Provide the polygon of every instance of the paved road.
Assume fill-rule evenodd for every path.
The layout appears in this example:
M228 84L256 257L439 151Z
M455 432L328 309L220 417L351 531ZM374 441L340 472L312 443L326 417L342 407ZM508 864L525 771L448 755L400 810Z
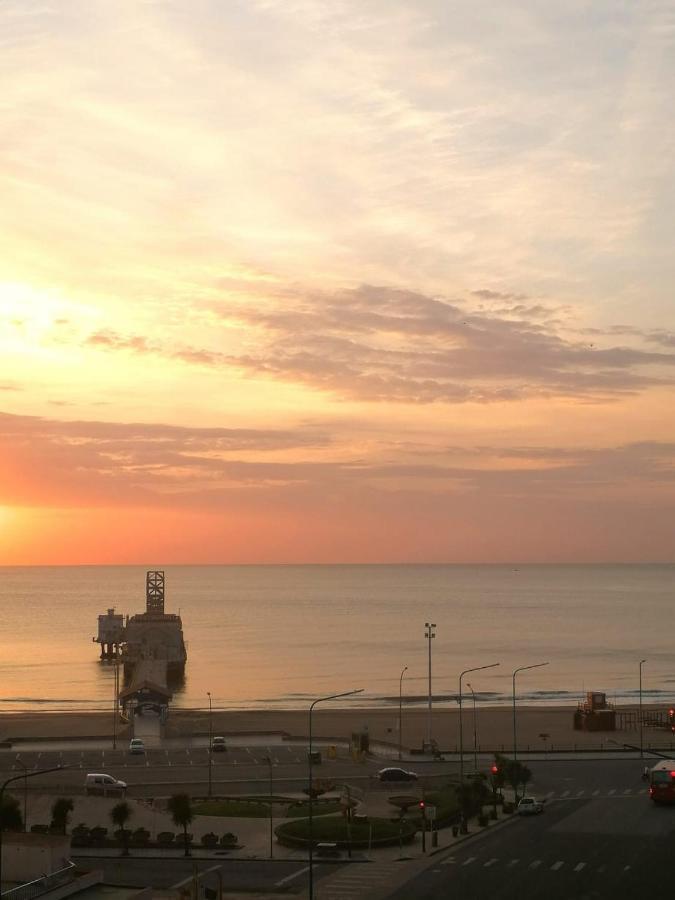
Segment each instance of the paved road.
M456 847L455 851L438 855L430 869L390 895L394 899L438 900L460 897L466 900L510 900L588 898L614 900L668 896L672 839L675 832L675 808L657 808L643 795L614 794L587 799L550 800L543 816L522 819Z
M31 790L84 792L84 774L91 772L105 772L123 780L130 785L129 795L133 797L152 796L179 789L188 791L196 795L205 793L208 782L208 748L192 747L166 749L148 749L144 755L130 755L126 749L108 750L78 749L18 751L14 749L0 750L0 773L4 778L22 774L25 766L29 772L61 765L69 767L65 772L31 778L28 783ZM269 783L268 755L272 760L275 791L300 792L307 784L306 747L283 744L232 748L212 755L212 778L214 790L222 794L266 793ZM375 778L376 772L386 764L379 760L370 760L360 764L343 755L334 760L326 759L314 768L314 778L340 782L346 780L376 790L380 787ZM419 790L436 779L457 772L456 762L444 763L426 763L420 770ZM392 792L390 784L381 786L382 790Z
M220 868L224 892L299 892L307 886L307 865L304 861L234 860L219 861L212 859L169 859L90 857L81 857L82 864L91 867L95 860L95 868L103 870L106 884L149 886L158 889L173 887L186 879L192 878L194 871L203 872ZM315 880L319 881L328 874L332 874L342 863L319 862L314 867ZM208 888L218 889L218 875L212 870L201 882Z

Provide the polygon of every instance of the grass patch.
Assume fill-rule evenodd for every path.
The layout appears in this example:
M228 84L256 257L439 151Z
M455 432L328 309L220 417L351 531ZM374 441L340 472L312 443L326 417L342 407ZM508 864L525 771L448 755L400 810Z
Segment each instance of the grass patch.
M371 837L372 827L372 843L381 845L398 843L400 833L404 842L412 839L417 829L413 823L407 822L401 823L379 818L371 818L365 822L352 822L348 833L346 818L342 816L322 816L313 820L313 841L318 842L334 842L345 846L351 838L352 846L367 846ZM279 842L293 845L302 845L309 841L309 823L306 817L295 821L284 823L275 829Z
M315 800L313 804L313 816L321 816L340 812L342 808L339 800ZM309 814L308 803L305 801L290 804L283 815L288 818L294 818L307 817Z
M195 815L202 815L226 817L257 818L270 818L270 807L269 800L258 797L245 798L243 797L208 800L195 804L194 809ZM273 815L277 818L300 818L307 817L309 813L307 801L295 801L289 798L281 797L273 797ZM322 816L342 811L338 800L330 799L325 800L319 799L313 802L313 812L315 816Z

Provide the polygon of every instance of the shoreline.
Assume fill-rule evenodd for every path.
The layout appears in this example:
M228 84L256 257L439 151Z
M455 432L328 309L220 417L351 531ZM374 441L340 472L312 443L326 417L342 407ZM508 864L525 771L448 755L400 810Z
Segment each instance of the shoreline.
M624 717L634 725L613 731L576 731L572 725L576 706L528 706L519 704L517 708L517 733L519 746L524 750L545 750L557 747L597 748L613 739L620 743L635 743L638 738L637 705L622 707L620 712L634 715ZM40 712L0 713L0 742L48 739L106 739L112 736L112 712ZM313 732L317 740L350 741L352 734L367 731L371 741L398 746L398 709L379 707L344 709L317 706L313 715ZM278 710L212 710L211 733L236 736L277 734L294 738L306 739L308 732L308 709ZM475 722L478 748L509 750L513 741L513 715L511 706L485 706L477 708ZM166 729L166 737L177 738L209 734L209 710L183 710L171 709ZM432 734L440 749L452 752L459 746L459 709L438 707L432 712ZM426 709L404 707L402 718L402 743L404 748L420 750L427 735L428 713ZM644 745L675 745L675 738L667 728L655 728L644 725ZM466 752L472 751L474 722L472 704L466 703L463 709L463 744ZM647 715L668 709L662 704L644 704L642 710ZM118 739L128 737L130 728L118 722Z

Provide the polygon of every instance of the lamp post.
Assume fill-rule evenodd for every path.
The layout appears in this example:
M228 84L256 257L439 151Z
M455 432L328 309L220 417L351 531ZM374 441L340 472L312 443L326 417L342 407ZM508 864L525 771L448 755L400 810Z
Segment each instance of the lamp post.
M314 708L319 703L350 696L363 692L363 688L322 697L318 698L312 702L309 708L309 737L308 760L309 794L308 815L309 849L309 900L314 900L313 877L313 789L312 785L313 765L313 747L312 716Z
M432 646L431 641L435 638L435 634L434 630L436 627L435 623L425 622L425 637L428 642L428 711L427 734L427 742L431 750L432 736Z
M114 751L117 745L117 721L119 702L119 645L114 645L114 663L113 680L114 686L113 691L114 695L113 702L113 736L112 745Z
M543 663L529 665L516 668L513 673L512 680L513 727L513 750L514 762L517 761L517 736L516 713L516 676L519 672L548 665L548 662L541 662Z
M25 833L27 830L27 778L28 768L22 760L17 757L16 761L21 767L24 771L24 799L23 830Z
M648 660L642 659L639 663L639 729L640 757L644 759L643 738L643 719L642 696L642 670L643 664Z
M408 668L406 665L402 670L400 675L399 692L399 743L398 754L399 762L402 758L402 683L404 674Z
M467 669L460 673L459 680L459 724L460 746L460 785L463 785L464 768L463 745L463 716L462 705L463 701L462 686L462 680L464 675L473 672L493 668L499 666L499 663L491 664Z
M10 783L36 776L66 769L69 767L60 765L55 767L29 772L26 770L24 774L11 777L5 781L0 787L0 811L2 806L5 790ZM2 892L2 846L3 830L0 822L0 895Z
M273 762L271 756L269 755L264 758L269 768L269 853L270 859L273 859L273 779Z
M207 692L209 703L209 736L208 759L208 797L212 798L212 754L213 750L212 743L213 745L212 734L212 702L211 693Z
M477 722L476 699L474 690L471 684L467 682L467 687L471 690L473 705L473 734L474 756L474 771L478 771L477 760Z

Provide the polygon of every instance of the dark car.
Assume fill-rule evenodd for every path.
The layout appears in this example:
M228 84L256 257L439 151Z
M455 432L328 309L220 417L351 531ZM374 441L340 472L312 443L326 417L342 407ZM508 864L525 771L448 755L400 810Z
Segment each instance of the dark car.
M416 773L396 767L389 767L380 770L377 774L380 781L415 781L419 778Z

